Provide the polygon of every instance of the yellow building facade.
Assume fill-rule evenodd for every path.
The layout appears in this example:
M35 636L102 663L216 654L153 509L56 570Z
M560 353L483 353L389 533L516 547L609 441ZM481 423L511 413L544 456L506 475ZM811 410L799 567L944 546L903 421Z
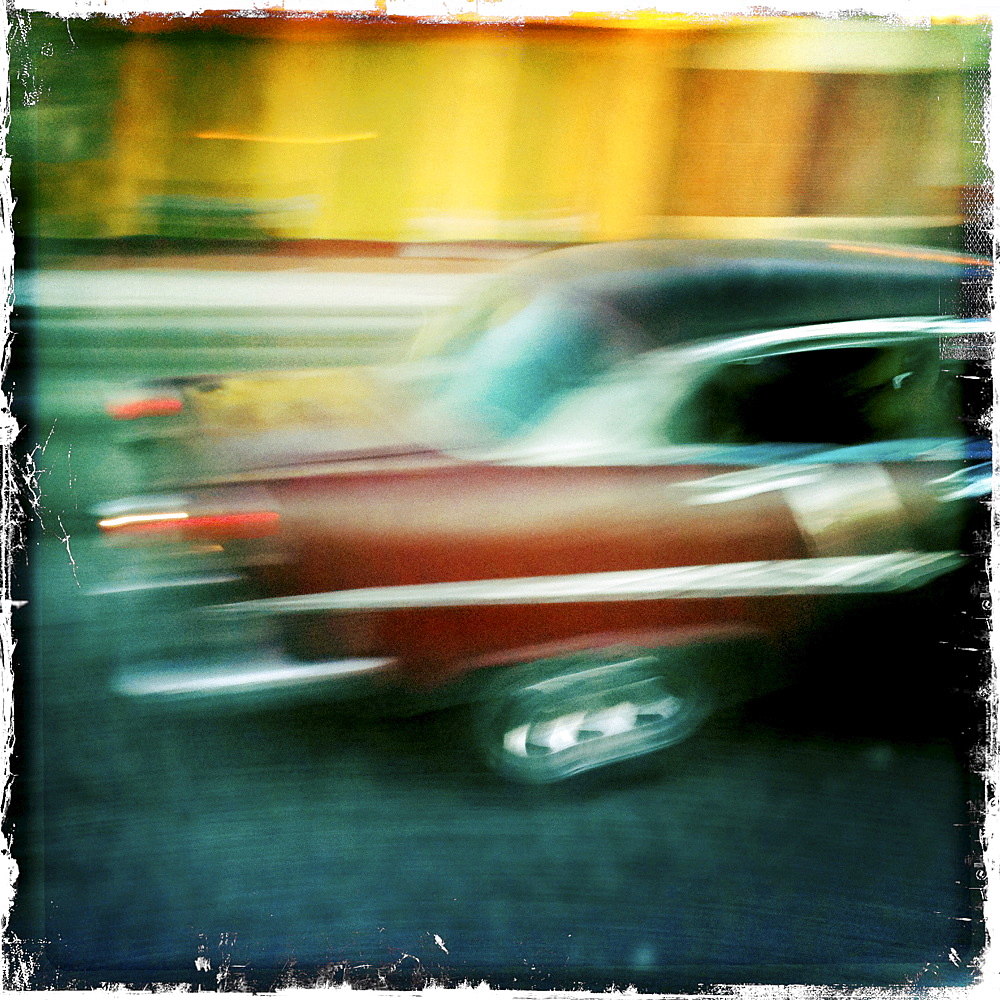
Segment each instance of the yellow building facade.
M868 21L768 18L706 22L680 19L494 24L324 18L215 18L180 20L139 19L92 29L110 66L96 84L105 142L82 144L80 156L38 157L39 235L113 237L136 235L404 241L451 240L577 241L657 236L804 232L865 222L869 228L950 225L960 220L960 190L969 183L969 67L985 63L985 29L976 25L903 27ZM39 135L72 112L73 88L66 83L23 111Z

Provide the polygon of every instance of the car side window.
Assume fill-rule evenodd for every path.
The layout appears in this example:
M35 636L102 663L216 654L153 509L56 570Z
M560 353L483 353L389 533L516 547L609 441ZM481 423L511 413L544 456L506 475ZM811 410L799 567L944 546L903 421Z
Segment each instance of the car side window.
M661 428L664 438L675 444L757 444L777 442L853 445L904 438L948 436L959 432L952 380L941 377L936 340L870 346L856 346L797 351L723 362L702 376Z

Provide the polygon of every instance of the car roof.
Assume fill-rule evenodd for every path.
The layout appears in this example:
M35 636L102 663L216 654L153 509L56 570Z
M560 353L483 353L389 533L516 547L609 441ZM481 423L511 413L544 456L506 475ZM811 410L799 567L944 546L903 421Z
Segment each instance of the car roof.
M584 244L547 251L526 258L509 267L508 273L522 272L559 279L586 272L618 273L639 270L663 270L701 263L706 265L726 261L788 262L805 260L831 264L853 262L872 270L896 270L900 265L927 273L937 270L990 265L989 260L944 250L924 247L808 239L751 238L747 239L651 239Z
M989 267L989 262L943 251L920 248L841 243L817 240L756 240L651 240L572 247L528 258L507 273L506 280L528 297L549 293L589 300L652 336L656 346L750 330L861 319L924 315L954 315L959 309L963 279L973 270Z
M531 304L549 297L553 316L568 299L577 312L590 310L595 322L636 333L633 350L649 349L756 330L865 319L960 315L975 298L977 287L991 282L991 261L930 248L808 240L739 239L660 239L581 245L536 254L505 269L469 298L429 323L412 345L412 358L459 353L488 331Z

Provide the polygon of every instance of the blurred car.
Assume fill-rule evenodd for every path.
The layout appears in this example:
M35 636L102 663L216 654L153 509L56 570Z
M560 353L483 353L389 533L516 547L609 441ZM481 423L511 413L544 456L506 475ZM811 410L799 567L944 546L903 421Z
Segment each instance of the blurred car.
M844 617L881 599L898 615L899 595L920 595L962 566L962 530L971 505L990 491L990 449L963 425L960 388L964 367L944 345L986 332L986 324L953 317L968 259L919 250L801 242L705 241L619 244L555 251L522 264L418 340L409 366L188 381L182 409L200 396L299 380L304 409L326 392L325 416L309 429L248 421L194 428L217 468L169 494L123 501L103 508L99 524L106 537L173 571L173 581L217 592L191 613L251 630L253 641L242 653L124 663L114 684L128 696L183 702L260 701L269 695L364 699L390 712L465 702L475 705L470 732L499 771L527 781L552 781L678 743L715 711L788 682L818 634L848 636ZM155 575L129 586L153 590L172 581Z

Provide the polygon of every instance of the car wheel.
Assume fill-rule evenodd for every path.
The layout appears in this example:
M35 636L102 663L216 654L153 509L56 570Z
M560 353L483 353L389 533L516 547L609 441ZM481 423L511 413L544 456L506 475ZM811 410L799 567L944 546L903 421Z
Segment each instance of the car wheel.
M656 751L684 740L697 729L713 709L714 701L708 684L699 675L694 658L665 651L618 657L601 654L531 665L524 680L511 682L502 694L479 707L478 739L491 766L507 778L534 783L549 783Z

